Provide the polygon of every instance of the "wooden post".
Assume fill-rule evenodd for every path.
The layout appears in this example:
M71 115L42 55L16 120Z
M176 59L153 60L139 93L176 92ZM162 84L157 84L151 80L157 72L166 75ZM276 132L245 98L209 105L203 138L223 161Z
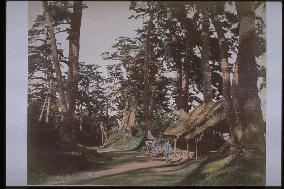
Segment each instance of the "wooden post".
M178 139L174 138L174 155L176 155L176 140Z

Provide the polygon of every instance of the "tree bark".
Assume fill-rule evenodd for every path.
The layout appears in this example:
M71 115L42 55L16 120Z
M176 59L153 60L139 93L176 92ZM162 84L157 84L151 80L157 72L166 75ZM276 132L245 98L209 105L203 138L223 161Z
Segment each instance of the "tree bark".
M265 125L263 119L261 108L261 103L260 99L258 95L257 80L257 65L255 60L256 50L256 43L255 20L255 15L254 6L253 2L246 3L240 2L236 2L237 13L240 19L239 40L238 63L238 76L237 80L238 84L238 92L237 96L239 104L238 108L239 108L240 117L243 121L243 135L239 139L240 143L241 143L245 146L247 150L252 151L256 151L261 153L265 156L265 140L264 136L265 130Z
M181 98L182 108L180 110L180 117L183 118L188 114L189 108L188 102L189 100L189 72L188 65L190 62L186 61L183 69L182 86L181 84L182 92L182 100Z
M69 41L69 50L68 61L69 61L67 94L68 104L67 103L68 109L67 115L68 119L68 120L63 123L61 134L63 139L69 143L70 140L73 144L74 142L74 117L76 105L76 101L78 94L78 88L79 66L78 61L79 57L80 41L80 32L82 13L82 1L74 1L73 4L73 12L71 16L71 26L69 36L68 35Z
M181 109L178 110L179 112L180 117L184 117L188 114L189 108L188 101L189 103L189 87L190 71L192 68L192 64L193 46L192 42L189 41L191 39L192 33L196 31L196 27L193 24L192 20L188 19L186 14L187 12L184 6L180 6L182 7L179 7L177 12L175 16L176 16L177 20L180 22L182 27L186 30L185 34L188 41L187 41L186 46L188 53L187 51L187 56L182 69L182 76L181 89L182 93L181 98L180 103Z
M63 81L62 76L58 54L58 50L57 47L55 34L53 26L52 27L53 22L51 17L48 12L48 3L47 1L43 1L43 3L44 15L47 23L48 31L50 35L50 44L52 53L51 54L52 58L52 62L53 62L56 75L56 77L58 84L59 101L58 102L60 107L61 113L61 118L62 124L60 128L61 141L64 147L68 148L70 145L71 147L74 142L74 135L71 129L65 129L70 123L71 116L68 111L65 96Z
M153 21L154 17L154 13L152 9L149 16L150 16L148 23L148 27L145 42L144 52L145 60L143 66L144 80L143 78L144 83L143 100L143 120L142 124L143 128L148 132L145 133L147 137L147 139L150 135L151 130L150 119L150 109L149 111L150 105L150 100L151 94L150 87L149 74L150 68L151 66L153 49L151 49L151 45L150 41L149 41L152 34L152 30L154 29L154 25Z
M120 130L124 130L127 126L128 124L128 120L130 113L130 109L128 101L126 101L124 109L122 115L122 120Z
M79 66L78 62L79 58L80 42L80 32L82 13L82 1L74 1L73 10L73 12L71 18L71 27L69 37L69 57L68 55L69 63L69 71L68 84L70 85L69 89L70 88L68 96L69 106L69 110L72 116L74 116L75 110L76 101L77 97L78 89Z
M183 77L182 62L178 59L179 58L175 56L177 55L173 55L176 63L176 88L177 92L176 97L176 103L177 109L179 113L180 118L183 118L185 116L185 112L183 108ZM175 52L171 52L174 54L175 54Z
M48 12L48 2L46 1L41 1L43 2L44 14L47 24L48 31L50 35L50 44L52 53L51 53L53 65L55 70L57 82L59 82L58 83L59 103L62 115L62 119L64 119L64 113L68 111L67 110L65 96L63 85L63 81L61 73L60 63L58 57L58 51L57 47L55 34L54 29L52 25L53 22L51 17Z
M46 123L50 122L49 121L50 106L51 102L51 96L53 85L52 87L53 83L52 79L51 78L49 82L48 95L47 105L46 116Z
M209 59L209 33L208 35L209 29L209 18L208 11L204 11L203 14L204 15L202 27L202 50L201 54L202 60L202 75L203 79L202 81L203 85L203 89L204 103L209 102L213 100L212 90L211 81Z
M229 72L228 59L228 45L226 40L225 37L223 29L218 17L218 14L215 7L211 9L212 19L213 22L216 30L219 42L220 54L220 60L222 72L222 87L223 103L224 113L227 118L228 123L230 132L230 141L232 146L236 146L237 140L235 139L236 135L236 134L233 129L237 127L237 120L235 112L233 111L233 107L231 95L231 85Z
M39 122L41 122L43 115L44 111L48 98L48 94L47 94L45 99L44 102L43 106L42 107L41 113L39 118Z
M79 44L82 13L82 1L74 1L73 8L73 12L71 16L71 26L69 36L69 60L68 79L67 92L65 95L62 76L58 54L55 34L53 26L52 27L53 22L51 17L48 12L48 2L43 0L44 16L45 16L48 28L48 32L50 36L52 55L52 61L54 65L57 80L58 84L59 102L61 113L62 126L60 128L60 133L63 145L68 148L69 146L72 147L75 142L74 129L74 117L76 105L76 101L78 90L78 80L79 68L78 64L79 54L80 45Z
M127 102L124 109L123 114L122 122L120 130L127 136L132 136L132 129L134 128L136 120L136 116L138 105L138 100L136 99L134 99L130 104Z
M170 44L171 54L173 59L175 63L176 73L176 95L175 99L177 110L179 114L180 118L184 118L187 114L189 109L188 102L188 98L189 82L188 84L189 76L188 63L186 60L183 64L181 57L179 53L179 49L177 49L178 44L177 40L172 37L176 35L175 31L172 25L169 27L170 35ZM172 14L172 18L175 18L174 15L181 19L182 21L182 18L178 17L179 16L175 14L174 10L170 13Z
M131 107L131 112L129 116L128 125L128 127L130 131L130 134L133 128L134 128L136 120L136 116L138 105L137 99L136 101L135 99Z

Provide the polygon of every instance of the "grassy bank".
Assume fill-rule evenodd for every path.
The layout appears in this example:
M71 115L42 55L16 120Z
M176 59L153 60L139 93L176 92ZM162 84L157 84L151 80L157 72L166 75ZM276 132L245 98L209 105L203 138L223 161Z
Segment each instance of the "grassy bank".
M118 132L114 132L110 135L108 140L106 141L105 146L120 150L133 150L137 148L141 143L143 139L143 136L139 135L139 134L135 136L124 136L122 132L116 131Z
M261 186L265 186L265 162L261 161L253 160L237 160L230 156L226 156L228 157L224 157L216 159L209 159L199 166L200 167L193 172L183 181L183 185L204 186L240 186L244 185Z

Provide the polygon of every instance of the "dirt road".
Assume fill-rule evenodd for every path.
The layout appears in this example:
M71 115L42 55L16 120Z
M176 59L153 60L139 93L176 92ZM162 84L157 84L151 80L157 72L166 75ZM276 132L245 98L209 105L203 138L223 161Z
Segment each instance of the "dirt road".
M200 162L186 162L182 163L166 164L165 161L151 160L147 157L143 151L116 151L109 149L103 149L101 148L97 151L109 158L105 160L98 160L95 162L100 164L92 170L88 171L80 172L63 176L56 176L48 178L42 185L121 185L134 186L141 185L146 186L155 185L153 186L162 185L184 185L183 181L188 174L196 168L197 168Z

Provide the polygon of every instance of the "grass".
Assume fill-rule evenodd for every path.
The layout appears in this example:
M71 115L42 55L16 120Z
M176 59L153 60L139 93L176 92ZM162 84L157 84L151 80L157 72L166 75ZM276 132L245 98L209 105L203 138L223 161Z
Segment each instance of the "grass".
M230 163L233 159L233 157L232 156L228 156L228 157L221 159L213 161L205 165L204 166L201 171L201 173L206 174L214 172L220 170Z
M95 150L88 150L88 155L76 152L52 151L29 151L28 158L28 184L40 184L51 177L58 176L63 176L81 171L85 171L99 168L103 164L99 161L108 161L107 157L101 156L97 154ZM92 159L96 159L95 163ZM95 157L89 157L90 155Z
M125 136L121 133L119 132L115 132L111 134L108 140L107 142L106 140L105 146L108 146L115 149L122 150L133 150L137 148L141 143L143 139L143 136L138 135L136 136Z
M262 161L250 160L238 160L234 159L230 156L227 157L225 157L213 160L208 160L203 163L200 167L193 172L183 181L183 185L204 186L243 186L241 185L248 186L246 185L253 186L265 186L265 165Z
M135 137L125 137L127 138L123 138L112 144L111 147L116 149L123 150L132 150L134 149L141 143L142 139L143 138Z

